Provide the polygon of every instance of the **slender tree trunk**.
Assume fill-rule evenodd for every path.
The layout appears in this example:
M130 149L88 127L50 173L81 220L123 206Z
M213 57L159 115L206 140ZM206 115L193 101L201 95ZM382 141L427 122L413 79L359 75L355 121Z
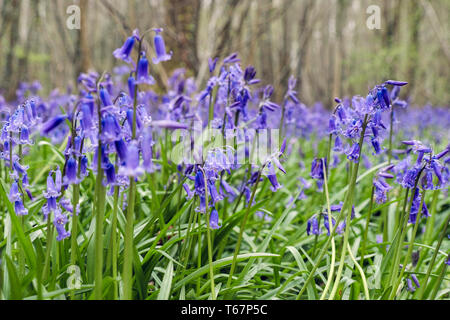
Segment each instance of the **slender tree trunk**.
M11 0L10 23L8 47L7 52L6 59L5 70L3 78L5 83L4 84L6 91L6 100L14 100L15 94L18 84L18 75L15 69L16 63L15 50L18 43L18 34L20 15L20 10L21 0Z
M76 75L76 79L80 73L87 72L91 65L90 60L90 53L88 39L88 31L87 16L89 9L88 10L89 0L80 0L80 9L81 13L80 22L80 29L78 33L78 45L76 46L76 50L75 59L78 63L77 71L75 77Z

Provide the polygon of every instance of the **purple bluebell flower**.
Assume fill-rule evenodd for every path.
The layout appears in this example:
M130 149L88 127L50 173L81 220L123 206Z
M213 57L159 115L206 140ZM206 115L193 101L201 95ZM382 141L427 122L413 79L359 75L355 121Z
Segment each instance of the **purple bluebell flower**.
M99 95L101 101L104 107L108 107L113 105L113 103L111 99L111 97L107 89L106 89L102 86L100 86Z
M155 170L154 168L152 159L153 155L153 146L154 142L152 136L152 132L151 127L147 127L144 131L142 141L142 148L143 166L146 172L150 173L154 171Z
M55 214L53 222L58 234L56 239L58 240L56 241L61 241L64 239L68 238L71 234L70 232L65 229L65 225L69 222L68 221L67 217L59 208L55 210Z
M114 166L110 161L106 166L105 171L106 181L105 185L115 185L116 181L115 167Z
M158 64L160 62L167 61L171 59L172 55L172 51L169 52L171 53L166 53L165 44L163 37L159 34L164 30L161 28L156 28L152 30L156 32L154 39L154 46L157 57L156 57L152 59L154 64Z
M135 85L136 81L132 75L130 75L127 81L128 89L130 98L134 99L135 91Z
M90 132L94 129L93 114L93 110L91 110L91 108L89 104L83 103L81 106L82 117L81 120L81 125L84 131L86 132Z
M195 178L195 184L194 186L195 194L199 195L204 195L205 191L205 185L204 178L203 174L201 170L197 170L197 172Z
M241 61L240 60L237 56L239 55L237 53L233 53L231 54L225 58L224 57L223 64L231 64L237 62Z
M281 188L283 186L279 184L272 162L269 162L267 165L268 170L267 177L272 186L271 185L271 190L274 192Z
M308 236L312 234L315 235L320 235L321 231L320 230L319 222L316 215L315 215L307 221L307 230L306 228L307 234Z
M347 154L347 159L349 159L349 160L357 163L359 160L359 156L360 148L359 143L354 143L352 147L347 151L346 156Z
M209 224L212 230L213 229L218 229L222 226L219 223L219 218L218 211L213 207L211 212L210 215L210 219Z
M81 158L80 167L80 177L86 177L88 174L88 160L86 156L84 156Z
M406 279L407 283L407 287L408 291L413 292L417 291L416 290L412 283L411 279L409 278Z
M65 186L73 184L77 184L81 181L77 178L77 162L75 158L71 156L67 161L66 164L65 171L65 175L63 178L63 185Z
M212 58L208 58L208 62L209 70L210 73L213 73L216 67L216 66L218 59L217 57L213 59Z
M125 163L125 165L120 167L119 172L120 174L128 176L134 176L134 177L142 175L144 172L143 168L140 165L140 152L138 147L136 141L132 141L129 145Z
M41 132L42 135L47 135L53 130L57 127L64 122L67 117L66 115L59 115L51 119L42 125Z
M418 289L419 287L420 289L420 284L416 275L415 274L411 274L411 278Z
M144 84L153 85L155 82L154 78L149 74L149 63L147 59L144 51L142 52L141 53L141 57L139 61L139 63L137 67L136 84Z
M208 180L208 188L209 194L211 197L212 203L215 204L220 201L224 199L223 198L217 191L215 184L210 180Z
M16 215L21 216L23 216L28 214L28 210L25 208L21 199L20 199L14 202L14 208Z
M186 182L185 184L184 182L183 187L187 195L186 198L186 200L190 200L194 195L190 189L189 185Z
M130 56L132 52L134 46L135 40L136 40L134 36L130 36L125 42L122 47L115 50L114 50L113 54L116 59L119 59L131 64L132 60Z
M386 84L396 86L403 86L408 84L408 82L402 81L393 80L389 80L384 83Z
M9 196L10 203L11 202L13 203L20 200L21 198L21 194L19 191L19 189L17 181L14 181L11 186Z
M313 179L323 180L324 178L323 164L322 163L323 159L315 158L314 159L312 162L311 170L310 175Z
M115 116L110 113L106 113L102 118L102 127L101 138L104 143L112 143L120 139L121 139L122 130L118 120L117 120Z

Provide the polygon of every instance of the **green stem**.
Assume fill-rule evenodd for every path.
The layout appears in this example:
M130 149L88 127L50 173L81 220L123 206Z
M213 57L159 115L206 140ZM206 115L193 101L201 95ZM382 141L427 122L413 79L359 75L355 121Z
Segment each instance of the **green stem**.
M425 198L426 190L423 190L422 195L421 202L419 207L419 211L417 215L413 230L408 248L407 255L404 257L403 264L400 274L395 285L392 290L390 297L390 300L394 298L397 292L397 290L400 284L405 271L406 270L406 266L411 256L413 250L415 237L416 236L420 220L423 206Z
M113 209L113 213L111 225L111 238L112 262L111 260L112 266L112 273L114 289L113 295L113 299L116 300L118 299L118 271L117 258L118 254L117 243L117 215L118 211L119 193L119 186L115 186L114 191Z
M450 222L450 214L448 214L447 217L446 222L442 231L439 238L438 243L435 249L431 260L425 277L423 281L422 282L422 286L420 289L418 298L420 301L423 297L428 281L437 256L442 243L447 233L448 226Z
M79 186L80 185L77 184L73 185L73 193L72 204L73 210L72 217L71 240L71 247L70 264L72 265L76 265L77 263L77 252L78 248L77 241L77 236L78 216L77 209L79 198ZM74 291L72 291L71 293L71 297L73 300L74 296Z
M372 214L373 203L374 197L374 193L375 189L373 183L372 185L371 196L370 200L369 209L366 219L366 223L363 238L363 242L362 244L360 256L361 256L361 266L363 266L365 257L366 245L367 240L368 232L370 221Z
M352 209L354 197L354 191L358 174L359 165L360 161L355 164L355 166L352 172L352 178L349 187L347 200L348 200L347 206L343 205L342 210L348 208L348 211L346 219L346 224L344 236L344 240L341 255L339 266L333 288L329 298L330 300L333 299L337 291L341 277L343 269L346 256L347 246L349 239L350 224L351 220ZM364 137L367 126L368 115L366 113L362 127L361 135L359 140L359 144L360 148L359 153L358 160L361 158L361 153L362 153Z
M44 282L47 280L49 271L50 257L52 245L53 235L53 230L54 226L51 222L51 214L50 212L47 218L47 228L46 249L46 254L44 262L44 266L42 274L42 281Z
M334 235L330 233L332 249L332 257L328 279L326 285L320 298L320 301L324 299L329 288L332 280L333 278L335 266L335 257L336 255L335 250L335 246ZM324 186L326 198L327 205L328 219L328 223L330 230L332 225L332 222L331 208L330 204L328 188L327 175L327 170L324 161L322 160L324 175Z
M210 216L208 200L208 186L207 181L206 174L203 170L203 169L198 168L202 171L204 179L205 189L205 202L206 222L207 236L208 254L209 268L210 278L211 292L212 300L216 300L214 277L213 263L212 246L211 235L210 222L209 224Z
M247 206L245 214L240 227L240 230L233 257L232 263L229 276L227 282L227 288L230 288L232 282L232 278L236 267L237 256L239 252L242 239L244 230L252 205L255 195L261 176L264 165L260 170L254 187L250 198L249 205Z
M352 253L351 247L350 246L348 242L347 244L347 248L350 257L357 268L360 274L362 280L365 296L366 300L370 300L370 296L369 294L368 287L365 275L363 270L360 265L355 258Z
M445 276L448 265L444 261L442 264L442 268L438 278L436 280L435 286L433 291L430 297L430 300L434 300L441 285L444 277ZM447 259L446 257L445 259Z
M133 176L130 176L129 182L128 205L127 209L125 233L124 244L124 252L123 275L122 274L123 282L123 299L128 300L132 299L132 279L133 257L133 244L134 222L134 214L136 186L135 180ZM137 107L137 99L139 87L136 83L134 93L133 111L132 132L132 140L136 139L136 129ZM142 39L139 41L137 63L136 61L136 66L138 66L141 57ZM135 73L137 74L137 69Z

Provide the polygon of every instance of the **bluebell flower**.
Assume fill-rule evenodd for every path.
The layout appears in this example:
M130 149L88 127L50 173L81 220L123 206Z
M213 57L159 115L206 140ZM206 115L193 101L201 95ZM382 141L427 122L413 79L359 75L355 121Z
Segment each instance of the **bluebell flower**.
M20 199L14 202L14 208L16 215L21 216L23 216L28 214L28 210L25 208L21 199Z
M129 92L129 95L131 99L134 99L135 91L135 87L136 81L132 75L130 75L127 81L128 88Z
M106 180L104 184L107 185L115 185L116 181L115 167L114 166L110 161L106 166L105 171Z
M17 181L13 181L13 182L10 189L9 198L10 202L14 203L15 202L20 200L21 198L21 194L19 191L19 189Z
M356 163L359 161L359 156L360 148L359 143L354 143L352 147L347 151L346 156L347 154L347 159Z
M216 67L216 66L218 59L217 57L213 59L212 58L208 58L208 62L209 70L210 73L213 73Z
M107 89L105 89L102 85L100 86L99 95L100 99L104 107L108 107L113 105L113 103L111 99L111 97Z
M42 135L47 135L53 130L57 127L64 122L67 117L66 115L59 115L51 119L42 125L41 132Z
M169 52L171 53L166 53L165 44L163 37L159 34L164 30L160 28L154 28L156 29L152 29L156 32L156 34L154 38L154 46L157 57L156 57L152 59L154 64L158 64L160 62L167 61L171 59L172 55L172 51Z
M313 179L323 180L324 178L323 164L322 163L323 159L321 158L314 158L312 162L311 168L310 175Z
M416 275L415 274L411 274L411 278L418 289L419 287L420 289L420 284Z
M119 140L114 141L115 148L121 162L125 162L127 154L127 148L126 144L123 139L119 139Z
M81 181L77 178L77 162L75 158L71 156L67 161L66 163L65 170L65 175L63 179L63 185L66 186L72 184L77 184Z
M406 279L407 283L407 287L408 291L413 292L417 291L416 290L414 286L413 287L412 282L410 278Z
M218 229L222 226L220 225L219 224L219 218L218 211L213 207L210 215L210 219L209 224L212 230L213 229Z
M65 229L65 226L68 222L67 216L58 208L59 209L55 210L55 214L53 222L55 227L58 234L56 239L58 240L56 241L61 241L64 239L68 238L71 234L70 232Z
M205 191L205 187L204 176L201 170L197 170L197 172L195 178L195 184L194 186L195 194L200 195L198 196L202 195L204 196Z
M154 78L149 74L149 63L147 59L144 51L142 52L141 53L141 59L140 57L139 63L137 67L136 82L134 83L139 84L144 84L153 85L155 82Z
M306 228L307 234L308 236L312 234L315 235L320 235L321 232L320 229L319 223L316 215L315 215L307 221L307 230Z
M120 139L121 139L122 131L121 127L118 120L116 118L113 114L109 113L106 113L102 118L102 130L100 138L102 139L102 142L107 143L112 143Z
M80 122L82 127L85 132L91 132L95 128L93 118L93 110L91 110L91 108L89 104L83 103L81 106L81 113L82 113Z
M88 160L86 156L84 156L81 158L80 165L80 177L86 177L88 174Z
M155 169L153 165L153 159L152 161L153 153L153 148L154 142L152 136L152 132L151 127L147 127L144 131L141 144L142 146L143 168L144 168L146 172L150 173L154 171Z
M136 141L132 141L129 145L126 160L124 166L120 166L119 173L127 176L132 176L134 177L142 175L144 172L143 168L140 165L140 152L138 147Z
M208 188L209 194L211 197L212 203L215 204L220 201L224 199L223 198L217 191L215 184L210 180L207 181L208 185Z
M189 185L186 182L185 184L184 182L183 187L185 191L187 196L186 195L186 200L191 200L194 195L190 189Z
M131 64L132 60L130 56L132 52L134 46L135 40L136 40L134 36L130 36L125 42L122 47L115 50L114 50L113 54L116 59L119 59Z
M271 190L274 192L281 188L283 186L279 184L272 162L269 162L267 165L268 170L267 177L272 186L271 185Z

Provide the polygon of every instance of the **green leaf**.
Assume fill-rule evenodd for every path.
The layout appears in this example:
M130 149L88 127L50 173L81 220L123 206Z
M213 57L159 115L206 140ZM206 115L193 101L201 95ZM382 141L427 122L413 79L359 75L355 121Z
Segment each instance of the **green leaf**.
M173 263L170 259L164 275L160 291L158 295L158 300L168 300L170 296L171 288L173 277Z

